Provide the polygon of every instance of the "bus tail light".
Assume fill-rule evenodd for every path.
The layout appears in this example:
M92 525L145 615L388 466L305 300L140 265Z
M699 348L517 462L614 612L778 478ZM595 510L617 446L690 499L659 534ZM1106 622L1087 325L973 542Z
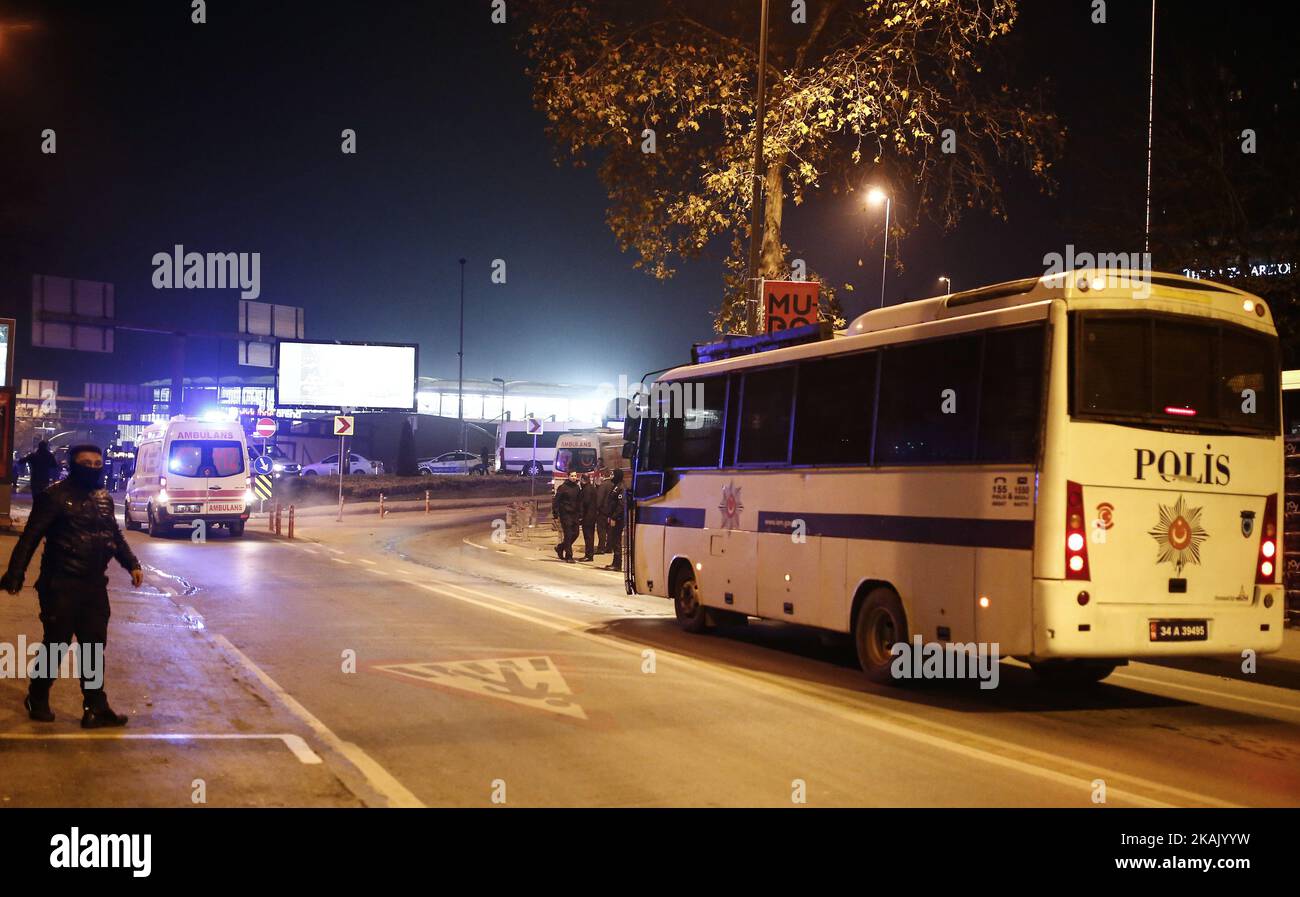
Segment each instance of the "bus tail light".
M1268 496L1260 529L1260 542L1257 560L1256 584L1271 584L1276 582L1279 553L1279 541L1277 527L1277 493Z
M1065 537L1065 578L1069 580L1090 580L1082 486L1075 482L1067 481L1067 499Z

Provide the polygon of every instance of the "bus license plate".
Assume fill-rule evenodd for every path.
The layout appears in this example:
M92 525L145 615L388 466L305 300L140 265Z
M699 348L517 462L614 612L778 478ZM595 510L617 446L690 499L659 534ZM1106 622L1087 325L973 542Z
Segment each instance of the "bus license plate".
M244 506L242 503L209 503L208 508L209 512L213 513L224 512L231 512L242 513Z
M1183 641L1205 641L1208 637L1208 622L1204 620L1150 620L1149 625L1149 631L1150 641L1170 641L1174 642Z

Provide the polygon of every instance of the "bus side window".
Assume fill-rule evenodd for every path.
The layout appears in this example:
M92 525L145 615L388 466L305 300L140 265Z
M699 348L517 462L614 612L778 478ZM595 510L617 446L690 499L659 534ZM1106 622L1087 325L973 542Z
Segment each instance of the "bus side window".
M883 353L875 453L876 464L904 464L971 461L973 456L976 415L979 397L980 334L972 334L888 348Z
M740 416L743 377L742 373L732 373L729 378L729 387L726 411L725 433L723 443L722 467L734 466L736 454L736 438Z
M726 391L726 377L711 377L699 381L682 383L683 396L681 414L674 413L668 421L665 467L670 468L717 468L719 461Z
M1042 408L1042 370L1045 327L1040 325L988 332L985 339L977 460L986 463L1031 463L1036 460Z
M745 374L745 395L741 405L741 418L739 422L737 463L789 463L790 433L794 392L795 370L793 366L766 370L750 371Z

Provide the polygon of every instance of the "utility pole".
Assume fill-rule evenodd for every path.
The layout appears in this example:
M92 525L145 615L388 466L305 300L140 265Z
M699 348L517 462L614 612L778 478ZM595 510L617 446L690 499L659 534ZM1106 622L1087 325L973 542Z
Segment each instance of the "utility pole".
M458 417L460 432L460 449L463 453L466 449L466 434L463 413L463 361L464 329L464 291L466 258L460 258L459 262L461 270L460 287L460 316L458 360Z
M755 142L748 277L750 293L746 300L746 333L753 336L757 328L757 305L760 295L758 267L762 241L763 211L762 207L763 187L765 179L763 150L765 107L765 91L767 60L769 0L760 0L761 8L756 103Z
M1150 249L1152 167L1153 131L1154 71L1155 39L1156 13L1156 0L1152 0L1150 50L1148 118L1147 172L1146 195L1146 210L1144 240L1144 253L1149 253Z

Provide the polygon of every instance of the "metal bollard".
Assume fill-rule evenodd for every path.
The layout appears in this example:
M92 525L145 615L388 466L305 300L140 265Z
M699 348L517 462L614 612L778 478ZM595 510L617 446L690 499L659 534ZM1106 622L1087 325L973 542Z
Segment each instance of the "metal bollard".
M273 507L268 510L268 532L274 533L275 529L274 520L275 519L274 508Z
M425 506L424 511L427 516L430 512L430 494L429 490L426 490L424 495L425 501Z
M293 540L295 536L295 505L291 504L289 508L288 530L287 535L288 539Z
M385 497L382 491L379 495L379 515L382 519L385 515L385 509L384 505Z
M277 536L281 535L282 529L282 513L283 505L277 502L275 506L274 517L274 532Z
M343 518L344 500L343 496L340 494L339 500L337 522L342 522Z

